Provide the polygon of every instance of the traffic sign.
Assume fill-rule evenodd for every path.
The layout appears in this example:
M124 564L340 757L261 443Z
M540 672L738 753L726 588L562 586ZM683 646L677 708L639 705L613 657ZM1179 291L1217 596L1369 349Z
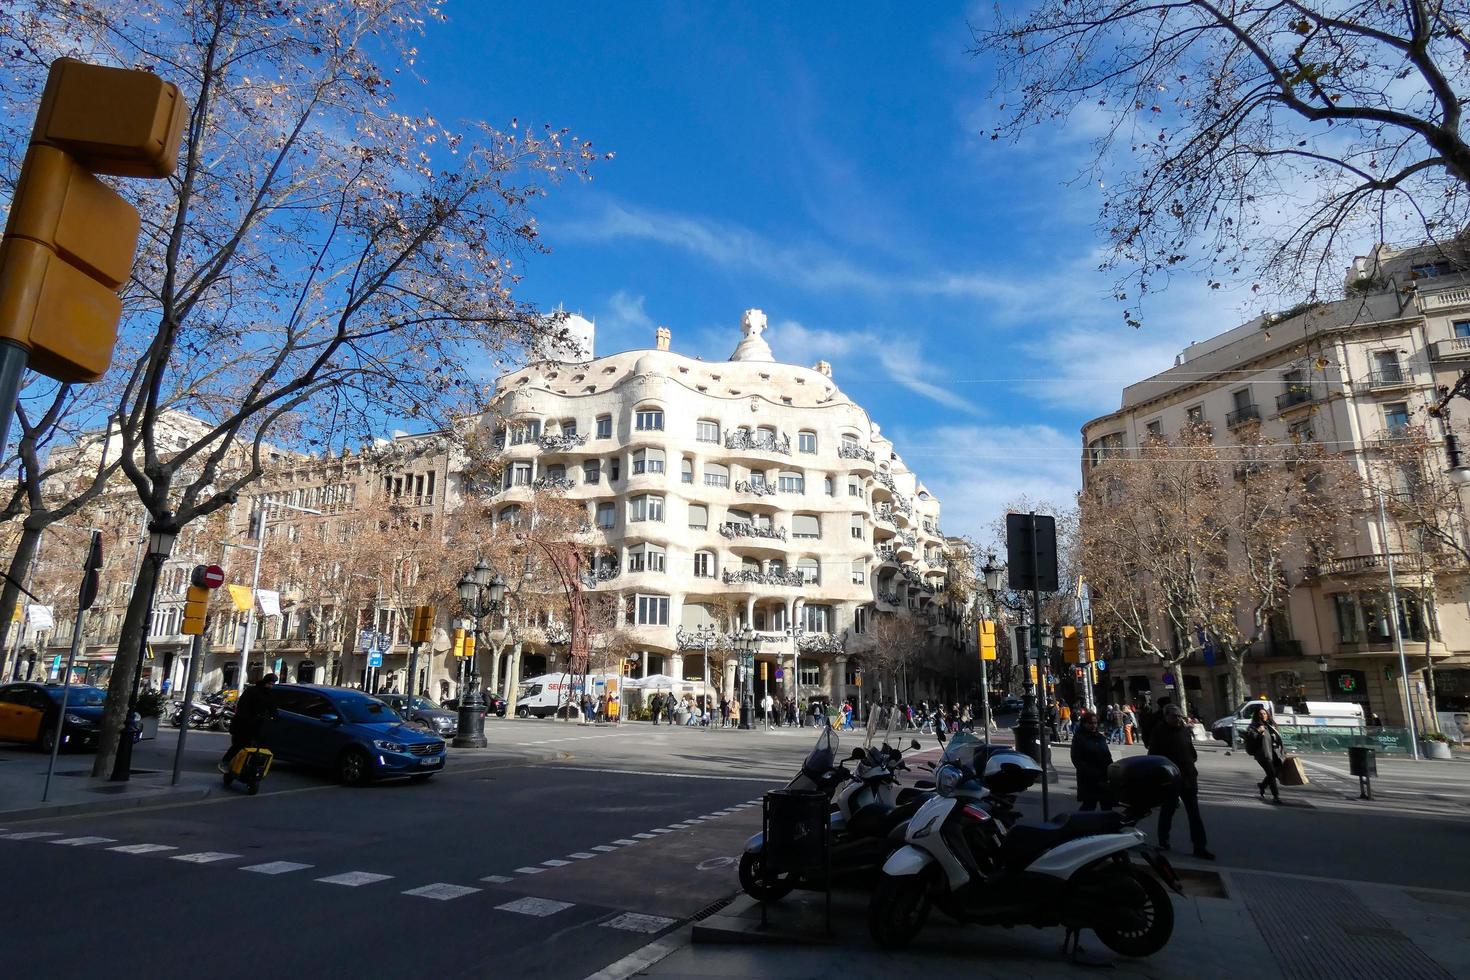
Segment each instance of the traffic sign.
M364 629L359 632L358 645L358 649L364 651L370 650L374 646L376 635L375 631L370 629Z
M392 645L392 638L391 634L385 633L380 633L377 637L376 650L380 653L386 652L390 650Z
M381 667L383 663L383 656L381 652L374 652L369 655L368 662L368 667Z
M225 580L225 575L223 569L217 565L210 565L205 567L202 576L202 583L206 588L213 589L217 589L223 585Z

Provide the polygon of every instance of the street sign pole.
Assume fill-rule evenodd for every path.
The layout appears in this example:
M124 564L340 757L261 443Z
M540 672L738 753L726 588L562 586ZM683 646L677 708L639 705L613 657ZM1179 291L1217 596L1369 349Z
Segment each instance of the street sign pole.
M74 664L80 645L86 610L81 608L77 614L69 652L65 662L60 707L57 718L55 735L48 765L46 780L43 789L42 803L47 802L49 797L49 789L63 735L63 729L67 700Z
M194 636L191 643L189 664L187 670L183 706L180 717L180 725L172 773L171 785L178 785L180 779L182 758L185 748L192 711L192 704L199 666L204 650L204 639L208 629L209 617L205 617L203 632Z

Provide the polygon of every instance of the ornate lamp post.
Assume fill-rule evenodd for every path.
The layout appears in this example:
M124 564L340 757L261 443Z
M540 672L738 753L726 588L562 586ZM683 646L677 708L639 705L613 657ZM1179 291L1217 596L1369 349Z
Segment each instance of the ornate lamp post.
M478 652L482 618L502 609L506 587L505 580L481 559L476 565L457 585L464 615L471 620L476 653L469 658L467 677L467 692L460 698L458 732L452 743L456 748L483 748L488 744L484 732L485 702L479 686Z
M149 593L138 652L131 681L126 718L117 750L110 781L129 781L131 773L131 763L134 741L138 737L141 720L136 710L143 663L152 629L153 606L163 565L170 555L178 533L178 528L174 526L172 512L166 512L162 518L148 525L149 537L147 558L154 563L154 581ZM240 684L243 691L243 662Z
M741 677L740 693L741 707L739 729L744 730L751 730L753 709L752 678L754 667L754 655L759 643L758 636L748 624L742 632L736 635L734 642L736 648L740 655Z

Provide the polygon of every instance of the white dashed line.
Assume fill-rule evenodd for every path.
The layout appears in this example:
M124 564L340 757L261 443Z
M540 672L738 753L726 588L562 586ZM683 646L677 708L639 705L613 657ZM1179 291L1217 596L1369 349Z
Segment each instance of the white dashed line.
M206 851L172 856L169 859L190 863L203 864L240 858L241 855L225 852Z
M647 934L656 933L675 923L675 919L662 916L625 912L606 922L600 924L600 926Z
M142 843L108 848L110 851L127 854L138 855L165 851L178 850L176 846L150 843Z
M445 883L436 883L404 891L403 894L445 901L454 899L479 892L478 888Z
M542 862L542 865L546 867L553 868L562 867L570 864L572 862L558 859L550 859Z
M635 839L644 840L653 839L656 835L652 833L639 833L634 835Z
M597 845L592 848L593 851L605 853L615 851L619 848L611 845Z
M575 852L568 855L568 857L580 860L584 860L594 858L597 854L586 852Z
M13 840L29 840L50 837L60 836L60 832L42 831L29 831L25 832L17 832L5 834L3 838Z
M316 879L319 882L340 885L350 887L357 887L389 879L393 876L374 873L355 871Z
M636 843L636 840L626 839L618 839L611 842L615 845L620 846L630 846Z
M496 906L497 909L522 914L540 917L549 916L571 907L573 903L563 902L548 899L525 897Z
M513 881L511 877L499 875L491 875L480 878L480 880L486 882L494 884L504 884Z
M115 843L116 839L96 836L82 836L73 838L65 838L47 842L54 845L80 846L104 843Z
M532 875L541 873L547 869L539 867L524 867L515 869L517 874Z
M285 861L275 861L266 863L243 867L239 870L270 875L276 875L311 868L310 864Z

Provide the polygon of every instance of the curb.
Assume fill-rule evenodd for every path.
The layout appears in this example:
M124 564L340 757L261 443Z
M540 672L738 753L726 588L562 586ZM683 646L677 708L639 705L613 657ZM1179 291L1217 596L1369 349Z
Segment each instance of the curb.
M0 821L14 821L21 822L41 819L126 811L168 806L205 799L212 794L211 788L199 788L139 796L132 798L109 799L67 804L47 804L25 809L0 811Z

